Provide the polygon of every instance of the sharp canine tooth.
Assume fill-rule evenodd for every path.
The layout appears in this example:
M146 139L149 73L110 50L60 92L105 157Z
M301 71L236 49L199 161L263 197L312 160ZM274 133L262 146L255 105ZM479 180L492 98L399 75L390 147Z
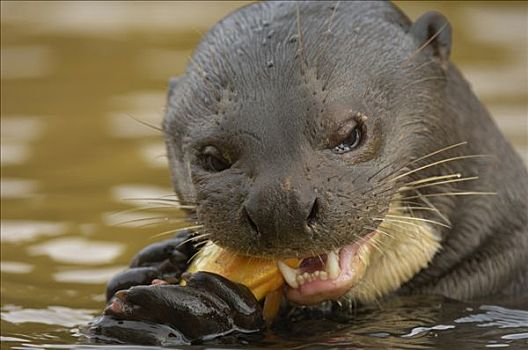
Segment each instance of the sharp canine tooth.
M331 251L331 252L327 254L326 269L327 274L330 279L334 279L338 277L341 271L340 272L339 262L339 258L337 254L333 251Z
M299 285L301 285L305 283L305 280L303 276L301 275L297 275L296 280Z
M277 265L283 276L287 284L292 288L298 288L298 284L296 279L297 275L297 272L284 263L280 261L278 261Z

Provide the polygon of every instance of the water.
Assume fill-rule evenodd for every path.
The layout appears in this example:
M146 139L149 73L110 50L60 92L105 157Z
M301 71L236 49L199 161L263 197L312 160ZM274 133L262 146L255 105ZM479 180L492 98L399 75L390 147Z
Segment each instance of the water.
M133 221L141 218L174 217L181 215L170 208L144 208L160 206L151 200L133 198L154 198L171 193L162 138L157 131L134 121L132 117L158 126L161 119L167 78L182 73L191 50L209 26L240 3L152 3L2 2L1 181L1 283L1 349L84 348L77 329L101 311L104 300L103 291L106 280L125 266L140 248L156 240L155 234L180 226L172 221L149 226L157 220ZM275 347L309 346L359 348L443 348L528 347L527 300L486 300L471 304L426 297L422 298L388 300L382 305L359 311L352 321L337 324L332 321L307 321L294 325L287 338L271 333L260 345ZM410 3L399 3L411 17L415 18L424 11L435 8L447 15L455 29L453 58L496 118L499 125L523 157L528 161L527 78L527 10L525 4L461 3ZM114 213L135 208L118 216Z

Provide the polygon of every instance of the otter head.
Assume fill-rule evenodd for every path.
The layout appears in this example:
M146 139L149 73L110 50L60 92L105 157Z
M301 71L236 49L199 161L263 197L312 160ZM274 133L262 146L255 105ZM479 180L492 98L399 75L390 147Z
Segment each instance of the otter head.
M289 298L300 303L313 303L355 292L360 299L369 299L396 288L429 261L438 247L436 238L430 234L430 249L417 247L425 243L415 237L426 226L402 219L403 231L413 231L396 235L397 226L380 228L391 207L400 208L401 187L412 180L404 175L412 161L449 143L457 135L445 135L440 145L430 140L431 115L442 115L444 88L450 44L450 28L444 18L436 14L424 16L413 25L393 5L378 2L310 3L273 3L252 4L225 18L207 33L193 55L185 75L171 81L166 116L163 125L175 189L181 199L197 204L197 215L207 237L221 246L242 254L279 259L296 257L305 259L298 270L280 266L290 287ZM385 252L394 251L388 263L400 263L401 246L407 246L409 254L415 254L412 247L422 250L404 273L397 271L388 277L379 271ZM393 280L389 287L376 286L372 278Z

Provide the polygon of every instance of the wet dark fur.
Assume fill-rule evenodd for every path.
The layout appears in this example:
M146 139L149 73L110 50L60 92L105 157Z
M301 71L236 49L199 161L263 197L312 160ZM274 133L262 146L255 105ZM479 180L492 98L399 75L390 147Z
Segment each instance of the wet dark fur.
M221 245L247 254L277 257L310 256L343 246L370 232L366 227L376 227L396 194L404 183L432 176L460 173L464 176L479 176L478 180L420 188L420 195L445 193L427 198L451 223L450 228L434 226L443 246L429 266L402 287L402 291L439 293L449 297L467 299L494 293L515 293L527 287L528 242L527 221L528 175L524 166L454 65L450 63L436 40L422 48L423 39L416 34L409 19L390 3L368 2L314 3L273 2L254 4L237 11L214 26L196 49L185 75L172 81L163 125L175 189L183 200L197 203L197 214L209 238ZM335 154L330 150L339 143L338 130L344 121L354 118L357 112L368 117L363 126L366 135L361 146L346 154ZM232 164L229 169L216 173L205 171L200 153L206 145L215 145ZM488 155L447 162L392 180L407 171L447 158L470 155ZM417 162L413 160L459 142L468 143ZM413 216L439 221L437 213L413 212ZM448 195L452 192L493 192L497 195ZM417 196L410 191L400 196Z

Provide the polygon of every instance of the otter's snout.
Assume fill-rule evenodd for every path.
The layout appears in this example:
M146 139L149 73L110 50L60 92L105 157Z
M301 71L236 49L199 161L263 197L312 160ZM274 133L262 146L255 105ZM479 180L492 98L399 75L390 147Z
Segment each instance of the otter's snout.
M271 243L279 236L283 239L290 235L293 237L300 237L297 235L311 234L312 229L317 222L320 204L316 194L309 184L299 184L293 185L288 178L277 183L268 183L255 186L251 190L245 203L242 209L242 217L262 241Z

